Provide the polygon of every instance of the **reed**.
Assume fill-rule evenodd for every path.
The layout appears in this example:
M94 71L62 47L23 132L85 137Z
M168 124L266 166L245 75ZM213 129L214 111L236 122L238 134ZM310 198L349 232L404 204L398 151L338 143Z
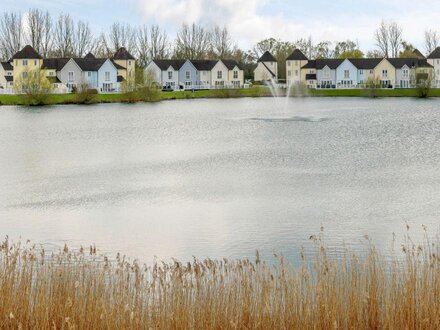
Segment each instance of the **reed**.
M414 245L408 238L402 248L403 258L397 257L392 261L385 261L372 244L362 257L348 251L337 257L330 257L319 235L310 237L316 244L317 252L310 260L300 251L301 264L294 268L283 257L277 257L276 263L267 264L256 254L255 260L196 260L186 263L175 261L171 263L156 262L147 267L135 261L129 261L119 255L111 262L104 256L98 256L94 248L73 252L66 247L57 253L49 253L29 244L13 244L6 239L0 247L0 329L440 329L440 259L437 246L426 240L423 246Z

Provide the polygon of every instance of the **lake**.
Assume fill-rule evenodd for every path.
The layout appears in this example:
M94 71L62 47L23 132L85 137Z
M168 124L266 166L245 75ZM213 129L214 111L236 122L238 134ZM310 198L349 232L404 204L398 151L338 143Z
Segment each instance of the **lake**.
M381 251L389 253L393 236L403 237L408 222L416 239L422 236L422 224L427 226L431 236L439 232L440 208L440 105L439 100L338 98L295 98L289 99L251 98L219 100L175 100L155 104L74 106L57 106L40 108L0 107L0 235L43 244L48 247L96 245L101 252L113 255L118 252L149 262L155 257L168 260L172 257L187 261L193 257L230 258L253 257L257 248L269 260L274 252L295 260L301 247L313 249L309 237L324 227L325 241L336 252L347 246L359 251L366 246L366 234Z

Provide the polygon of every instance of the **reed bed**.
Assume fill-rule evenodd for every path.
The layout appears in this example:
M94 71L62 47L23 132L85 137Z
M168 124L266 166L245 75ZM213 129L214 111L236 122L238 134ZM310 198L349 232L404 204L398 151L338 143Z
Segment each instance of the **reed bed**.
M119 256L111 262L105 256L98 256L94 248L72 252L66 247L57 253L50 254L29 244L13 244L7 240L0 246L0 329L440 329L440 260L437 247L427 240L421 247L408 240L399 250L403 257L397 257L392 261L385 261L372 245L362 257L348 251L337 257L331 257L319 237L312 236L318 251L309 261L300 251L301 265L292 267L282 257L278 257L276 263L267 264L261 261L257 252L255 260L196 260L186 263L175 261L171 263L156 262L147 267Z

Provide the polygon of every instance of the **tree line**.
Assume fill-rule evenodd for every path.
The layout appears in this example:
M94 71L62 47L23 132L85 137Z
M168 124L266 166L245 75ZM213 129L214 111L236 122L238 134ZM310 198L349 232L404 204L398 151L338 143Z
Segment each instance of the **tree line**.
M403 28L393 21L382 21L374 33L375 48L364 53L360 50L358 42L354 40L332 41L327 40L315 42L311 36L293 41L285 41L273 38L266 39L257 43L247 51L239 48L226 27L215 26L211 28L198 24L183 24L173 38L158 25L148 25L134 26L117 22L112 24L108 30L99 34L93 32L88 22L74 19L69 14L63 14L53 17L49 12L31 8L25 15L15 12L5 12L0 17L0 58L7 60L25 45L30 44L44 57L83 57L90 51L98 57L109 57L119 48L123 46L138 59L139 66L144 67L153 59L171 58L176 59L206 59L229 58L237 60L244 68L246 78L251 78L258 58L267 50L277 58L279 65L279 78L285 78L285 60L293 50L300 49L309 59L330 58L347 58L408 57L413 56L414 46L403 39ZM440 45L440 33L428 29L425 33L425 52L430 53Z

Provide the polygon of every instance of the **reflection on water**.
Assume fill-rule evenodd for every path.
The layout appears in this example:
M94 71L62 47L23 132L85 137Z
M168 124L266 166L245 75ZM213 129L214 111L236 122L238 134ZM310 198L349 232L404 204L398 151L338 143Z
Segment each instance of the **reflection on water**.
M440 113L437 100L383 99L290 99L282 110L275 109L273 99L259 99L169 101L158 104L77 106L67 106L27 109L16 107L0 107L0 234L59 246L66 242L76 246L94 243L106 253L118 251L149 261L152 257L189 259L193 256L219 258L253 256L256 249L261 250L263 257L270 258L273 253L282 253L295 260L302 245L308 251L312 246L308 239L324 225L327 245L340 251L345 245L360 250L366 243L362 236L367 235L386 253L390 250L392 233L402 237L407 221L418 234L423 223L436 234L440 217L440 173L437 168L440 161Z

